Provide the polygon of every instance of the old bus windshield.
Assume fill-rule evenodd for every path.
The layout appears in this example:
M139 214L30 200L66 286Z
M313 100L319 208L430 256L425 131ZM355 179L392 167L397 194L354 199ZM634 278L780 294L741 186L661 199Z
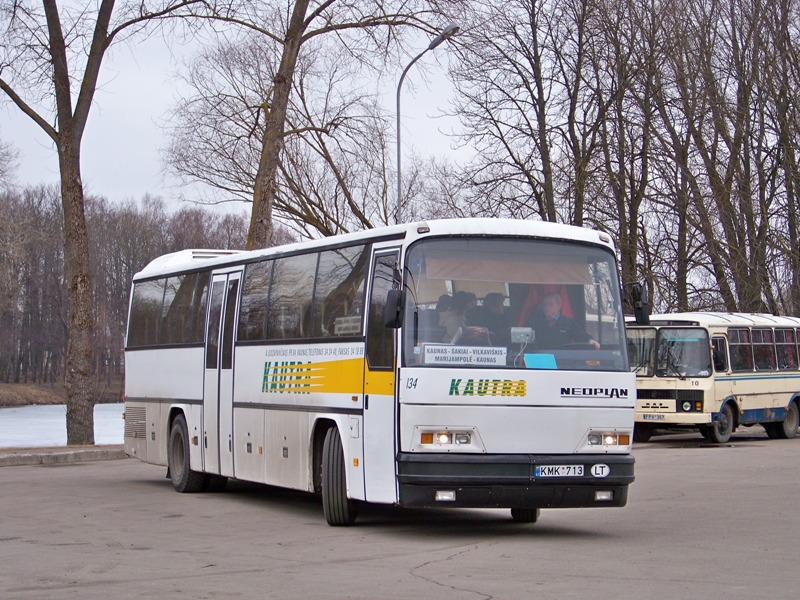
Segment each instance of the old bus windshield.
M662 327L657 330L652 328L628 328L627 335L629 356L631 357L631 369L640 377L652 377L654 374L659 377L708 377L711 373L711 358L708 332L701 328Z
M654 352L656 344L656 334L657 330L653 328L628 328L626 331L628 355L629 358L631 371L635 372L639 377L652 377L654 373L655 356Z
M409 250L403 279L406 291L403 339L403 364L436 367L557 369L576 370L627 370L627 362L619 288L614 257L606 250L589 246L539 240L472 238L424 239Z

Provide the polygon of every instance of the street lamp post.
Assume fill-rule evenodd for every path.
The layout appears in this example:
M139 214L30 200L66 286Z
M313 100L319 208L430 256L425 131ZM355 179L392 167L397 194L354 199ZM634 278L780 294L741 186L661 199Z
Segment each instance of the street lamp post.
M412 61L407 65L402 73L397 86L396 97L396 117L397 173L397 190L396 213L396 222L401 224L401 208L402 188L401 165L401 145L400 108L401 88L407 73L412 66L427 52L434 49L453 36L459 31L460 27L454 23L448 25L432 40L427 48L414 57Z

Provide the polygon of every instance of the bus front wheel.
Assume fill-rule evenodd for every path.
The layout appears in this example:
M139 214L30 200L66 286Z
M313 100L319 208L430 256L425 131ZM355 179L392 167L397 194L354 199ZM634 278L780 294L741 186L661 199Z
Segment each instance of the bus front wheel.
M346 477L344 455L342 444L338 431L335 427L331 427L326 433L323 446L322 457L322 488L321 492L324 514L328 524L334 526L344 526L353 524L357 515L357 504L347 497Z
M734 418L733 411L729 404L725 404L719 414L717 420L710 425L708 431L710 441L720 444L728 442L734 429Z
M190 461L188 429L184 415L180 414L174 420L170 431L168 457L168 467L171 480L175 490L181 493L193 493L201 490L205 479L205 474L190 470Z
M520 523L536 523L540 513L540 509L536 508L511 508L511 516L514 521Z
M648 442L651 438L653 433L653 429L648 425L637 423L634 426L633 438L635 442Z

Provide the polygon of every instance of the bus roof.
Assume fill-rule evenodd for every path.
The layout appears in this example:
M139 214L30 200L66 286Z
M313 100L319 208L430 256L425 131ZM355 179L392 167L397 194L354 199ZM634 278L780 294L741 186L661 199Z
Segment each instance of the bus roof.
M655 314L650 316L650 326L690 326L713 327L729 327L733 326L750 327L800 327L800 318L783 316L778 316L761 313L736 313L714 312L685 312L681 313ZM626 323L626 327L638 327L634 322Z
M609 235L596 230L549 222L490 218L432 220L384 227L251 251L221 250L185 250L157 257L134 276L134 280L144 279L203 268L211 268L246 262L262 257L275 257L299 251L332 246L342 246L361 241L366 242L382 239L399 239L409 243L421 237L474 235L479 236L536 237L560 240L571 240L604 246L613 251L614 247Z

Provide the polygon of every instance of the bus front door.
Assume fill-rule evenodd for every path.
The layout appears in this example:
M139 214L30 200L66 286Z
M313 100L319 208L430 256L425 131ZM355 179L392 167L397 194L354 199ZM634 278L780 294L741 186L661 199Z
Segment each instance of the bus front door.
M376 245L374 250L370 284L366 344L364 419L364 472L366 501L392 504L397 501L395 454L396 409L395 394L395 346L396 330L387 328L384 321L384 308L389 290L398 287L397 272L400 254L398 249Z
M211 301L209 316L207 323L203 411L203 451L205 472L228 476L233 476L233 345L235 334L237 300L241 275L241 271L213 275Z

